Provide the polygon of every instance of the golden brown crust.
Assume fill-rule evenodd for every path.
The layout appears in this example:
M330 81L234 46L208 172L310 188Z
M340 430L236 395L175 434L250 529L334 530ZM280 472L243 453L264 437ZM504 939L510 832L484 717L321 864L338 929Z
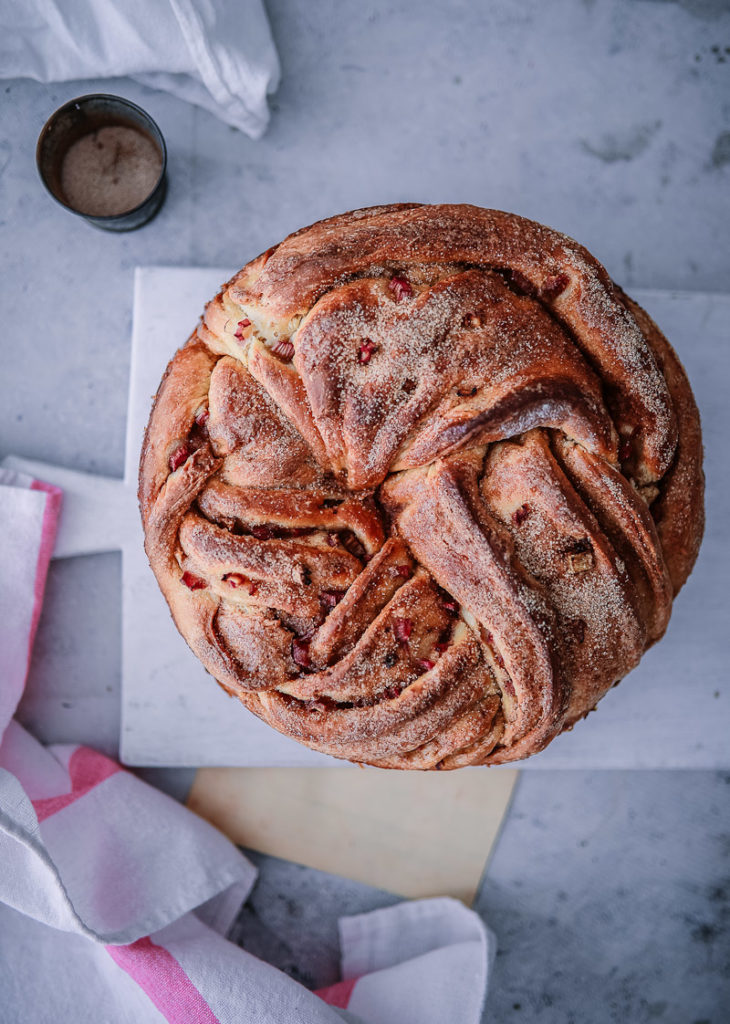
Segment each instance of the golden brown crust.
M586 713L665 631L673 598L696 559L703 526L702 450L697 406L676 355L648 316L615 286L599 263L574 241L530 220L474 207L401 205L356 211L304 228L247 265L208 306L197 331L172 360L158 392L143 446L139 492L148 556L180 631L211 674L260 718L317 750L383 767L429 769L506 762L529 756Z
M663 481L652 510L675 596L686 581L696 561L704 530L704 493L703 452L700 417L688 378L673 348L645 311L626 295L621 296L639 324L646 339L665 378L679 426L677 445L674 460Z

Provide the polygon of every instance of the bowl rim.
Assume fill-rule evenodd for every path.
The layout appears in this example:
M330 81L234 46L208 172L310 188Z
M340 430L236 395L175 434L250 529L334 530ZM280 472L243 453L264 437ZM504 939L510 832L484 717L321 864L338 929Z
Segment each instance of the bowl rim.
M48 117L39 134L36 146L36 166L43 185L51 197L65 209L88 220L96 222L114 222L130 216L143 208L157 191L165 179L167 164L167 148L163 134L156 122L147 111L133 101L115 94L99 93L90 93L68 100ZM154 186L141 202L134 207L120 214L102 215L85 214L60 198L51 188L44 174L42 163L42 147L55 121L70 109L92 100L111 100L133 110L152 126L155 133L155 140L159 145L162 157L160 174Z

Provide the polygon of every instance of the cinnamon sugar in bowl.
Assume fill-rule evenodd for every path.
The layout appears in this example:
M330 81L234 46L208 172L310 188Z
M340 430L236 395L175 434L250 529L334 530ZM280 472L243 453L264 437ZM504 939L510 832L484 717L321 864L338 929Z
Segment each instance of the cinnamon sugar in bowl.
M154 121L136 104L116 96L97 94L77 98L66 104L53 114L42 130L37 145L37 162L41 179L52 196L62 205L99 228L115 231L128 231L142 226L155 216L164 201L166 186L166 151L163 136Z

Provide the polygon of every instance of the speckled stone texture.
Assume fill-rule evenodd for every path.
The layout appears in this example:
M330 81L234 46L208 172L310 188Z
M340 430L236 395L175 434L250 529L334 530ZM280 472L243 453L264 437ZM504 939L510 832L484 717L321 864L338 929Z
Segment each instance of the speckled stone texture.
M696 772L540 772L523 775L507 821L475 904L499 936L499 947L485 1021L551 1024L644 1024L694 1024L727 1022L730 998L730 774Z
M537 772L521 777L510 811L474 905L498 935L498 951L483 1021L523 1024L644 1024L724 1023L730 998L730 865L729 774L698 772ZM336 917L387 905L396 899L387 893L251 852L261 876L230 937L311 988L337 980L338 951Z
M133 267L138 264L240 265L291 230L343 209L401 199L463 201L516 211L575 235L624 286L724 290L730 281L730 6L727 0L567 0L444 4L268 1L284 75L267 137L255 143L201 111L125 80L68 83L0 82L0 284L4 313L0 451L121 476L129 362ZM477 902L501 944L484 1020L506 1022L724 1024L730 1004L728 917L730 784L713 773L525 773ZM43 193L33 164L36 137L47 116L67 98L96 90L120 93L147 108L168 140L170 191L165 208L151 225L131 235L109 236L70 216ZM45 740L83 740L114 753L119 729L119 558L99 555L53 566L22 719ZM314 986L336 978L336 916L389 903L392 896L268 858L258 858L262 877L236 927L245 944ZM181 796L190 774L158 771L147 776Z

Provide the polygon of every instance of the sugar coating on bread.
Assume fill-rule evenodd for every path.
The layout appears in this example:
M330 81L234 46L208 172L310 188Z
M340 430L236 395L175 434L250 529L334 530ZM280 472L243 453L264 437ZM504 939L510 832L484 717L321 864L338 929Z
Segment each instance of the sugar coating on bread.
M395 768L433 769L513 761L533 754L586 714L666 630L673 599L694 565L703 530L702 448L698 414L684 371L662 333L584 248L558 232L511 214L469 206L403 204L350 212L299 231L246 266L210 303L199 326L171 361L157 394L143 445L139 494L149 560L182 636L219 684L272 726L311 747L349 760Z

